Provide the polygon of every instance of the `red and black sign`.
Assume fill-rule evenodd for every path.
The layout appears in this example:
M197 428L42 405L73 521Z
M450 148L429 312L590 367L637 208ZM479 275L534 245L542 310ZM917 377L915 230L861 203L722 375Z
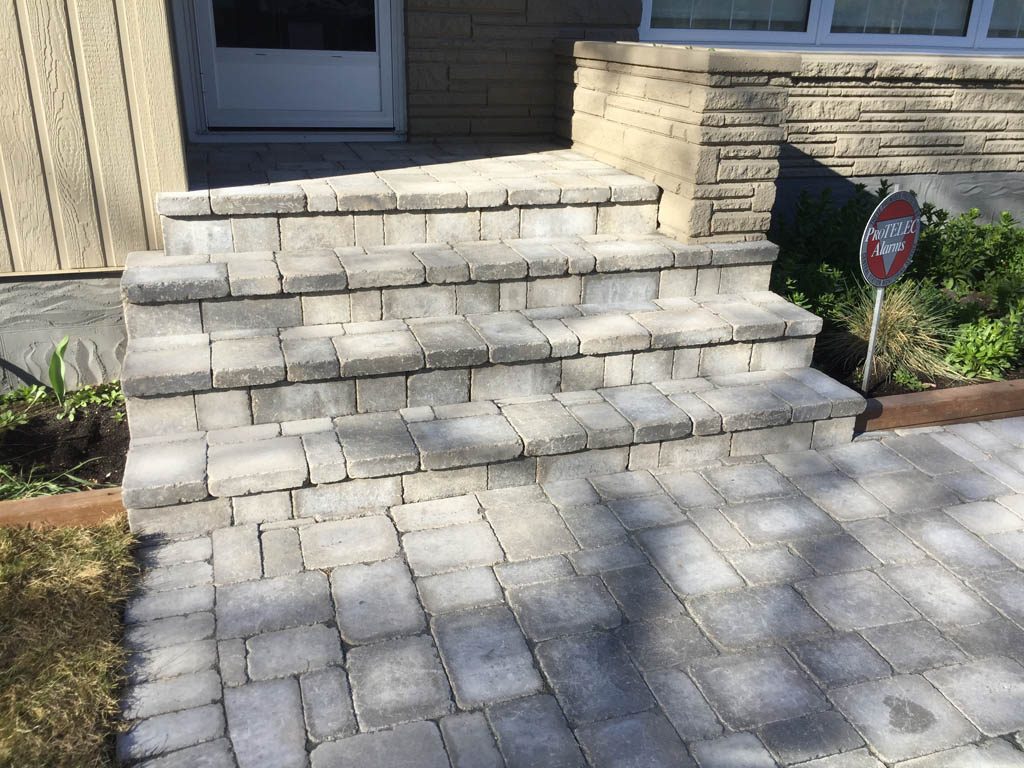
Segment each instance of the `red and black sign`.
M861 242L861 269L866 282L878 288L883 288L897 281L909 266L919 241L921 226L921 211L914 194L910 192L895 192L884 199L875 210L867 223Z

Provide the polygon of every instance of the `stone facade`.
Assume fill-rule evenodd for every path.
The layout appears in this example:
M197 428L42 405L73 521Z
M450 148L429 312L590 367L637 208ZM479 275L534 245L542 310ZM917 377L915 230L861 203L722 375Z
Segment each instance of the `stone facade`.
M553 89L555 75L554 40L561 38L621 40L635 39L641 11L640 0L409 0L406 4L406 48L408 75L408 110L409 136L417 139L460 136L516 136L549 137L553 132Z
M830 185L851 188L850 179L870 182L884 176L913 189L925 182L926 199L960 208L965 204L928 178L937 175L995 187L999 210L1024 197L1016 172L1024 169L1024 60L905 55L873 56L736 51L639 44L579 42L559 48L562 64L557 103L557 130L583 152L656 182L665 190L660 213L660 224L677 237L698 241L763 239L776 206L776 189Z

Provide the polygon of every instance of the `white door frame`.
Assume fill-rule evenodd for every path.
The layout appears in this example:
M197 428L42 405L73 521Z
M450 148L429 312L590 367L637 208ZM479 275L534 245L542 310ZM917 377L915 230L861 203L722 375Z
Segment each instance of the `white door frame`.
M209 130L202 90L199 48L195 4L196 0L172 0L175 44L180 68L182 104L190 142L271 142L401 141L405 140L407 123L404 18L404 0L378 0L390 5L391 63L392 90L395 128L390 130L334 130L312 131L277 129L227 129Z

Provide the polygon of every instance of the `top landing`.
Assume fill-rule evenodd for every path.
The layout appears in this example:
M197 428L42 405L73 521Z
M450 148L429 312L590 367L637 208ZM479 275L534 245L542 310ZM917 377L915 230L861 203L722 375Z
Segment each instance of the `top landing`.
M191 192L166 192L158 196L158 213L173 217L210 215L267 214L480 208L523 205L545 205L656 201L660 189L654 184L561 146L554 145L454 143L201 144L189 146L188 157Z

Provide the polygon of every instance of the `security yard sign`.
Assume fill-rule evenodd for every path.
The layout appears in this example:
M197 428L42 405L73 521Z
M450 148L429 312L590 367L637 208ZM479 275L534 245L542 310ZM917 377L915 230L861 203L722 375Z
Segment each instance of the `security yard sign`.
M916 197L910 192L895 192L886 197L877 207L868 221L861 242L861 270L866 281L877 288L884 288L896 282L910 265L920 237L921 213Z
M921 210L913 192L893 192L878 204L867 223L861 240L860 257L861 271L866 281L877 289L872 325L862 383L862 391L866 394L868 390L876 340L885 288L900 279L910 265L919 241L921 226Z

